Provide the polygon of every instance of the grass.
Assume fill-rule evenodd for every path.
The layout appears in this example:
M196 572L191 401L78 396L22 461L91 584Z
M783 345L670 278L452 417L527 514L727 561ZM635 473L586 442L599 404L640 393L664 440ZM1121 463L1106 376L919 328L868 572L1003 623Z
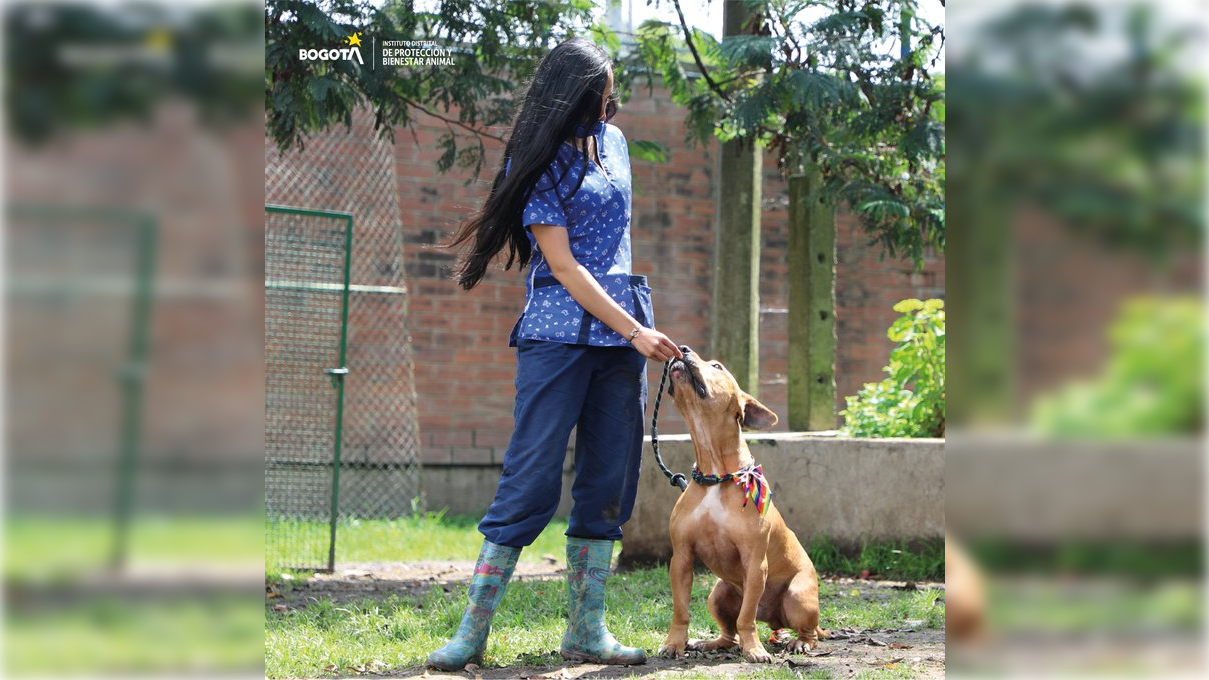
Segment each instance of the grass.
M95 570L107 564L113 548L114 524L110 517L48 516L10 515L4 520L4 576L6 580L48 582ZM229 516L143 516L134 518L130 527L128 559L131 564L150 563L199 564L255 562L261 559L264 547L262 515L249 513Z
M97 596L65 604L47 603L35 608L24 604L18 612L9 607L5 614L3 672L6 677L35 675L44 677L200 673L223 674L257 672L262 662L259 638L264 622L263 611L243 593L214 596L171 596L134 600L113 596Z
M263 662L261 643L265 611L253 592L235 585L201 594L190 591L191 582L152 584L143 589L134 579L117 578L121 585L111 588L89 583L104 575L113 546L113 523L110 517L27 516L9 514L4 521L4 577L6 592L1 670L6 676L35 675L46 677L183 673L224 674L255 672ZM263 516L250 513L223 517L184 516L166 517L136 516L132 521L127 558L132 569L229 567L255 564L263 553Z
M421 666L428 653L444 644L459 623L466 596L465 584L443 589L435 585L424 595L363 600L337 605L323 598L282 613L265 605L265 672L268 677L309 677L355 672L357 668L400 668ZM567 598L564 580L511 582L495 618L484 661L489 666L553 666L563 663L557 651L566 626ZM431 514L389 521L360 521L341 525L338 541L340 562L374 561L475 560L481 543L474 519ZM936 592L886 590L862 595L851 586L823 582L820 587L821 614L825 627L875 629L901 628L908 620L922 621L923 628L941 628L944 609L933 605ZM612 574L607 591L608 624L625 642L652 652L660 647L671 621L671 603L666 566ZM897 546L869 546L850 558L835 549L833 564L845 559L862 568L870 564L881 570L925 574L930 558L915 559L910 553L896 553ZM716 578L702 571L695 576L691 609L690 637L713 638L717 632L707 606L707 596ZM540 562L545 555L564 555L566 521L555 520L521 556L521 561ZM804 677L791 669L769 669L743 676L757 678ZM875 678L910 677L891 667L860 676ZM772 633L765 624L758 625L764 640ZM267 576L281 571L266 569Z
M461 619L466 587L458 586L446 593L436 586L423 597L405 598L393 595L383 600L365 600L338 606L325 599L286 613L267 611L265 623L265 672L269 678L325 675L324 668L349 669L381 663L391 668L420 666L428 653L444 644ZM484 661L488 666L557 665L563 662L557 651L567 622L566 584L559 580L514 582L509 585L496 616ZM659 648L671 622L671 603L665 569L652 568L611 575L607 595L608 624L614 632L625 631L622 642L651 651ZM877 597L860 597L827 582L821 585L821 615L827 627L901 628L908 619L922 620L925 627L940 628L944 610L931 604L937 594L929 591L876 593ZM707 597L715 577L705 573L696 575L690 610L690 637L709 638L717 633L707 607ZM765 624L759 624L760 635L765 639L772 633Z
M842 549L824 535L815 535L804 546L820 574L843 576L857 576L866 571L883 579L915 581L945 581L944 539L921 540L912 542L896 541L865 541L856 549Z
M454 516L431 512L389 520L351 520L339 522L337 533L337 562L410 562L428 560L476 560L483 538L476 530L478 518ZM292 545L327 545L328 525L316 523L266 523L265 534L271 538L265 542L266 573L279 570L293 559L286 551ZM520 561L541 562L543 555L553 555L562 560L565 552L566 519L554 519L533 544L521 553Z
M390 520L350 520L339 523L337 534L337 562L445 560L475 560L482 540L475 530L479 518L428 513ZM924 581L944 581L944 548L942 539L912 542L867 541L854 549L842 549L824 536L814 536L806 547L818 571L824 575L858 576L865 571L886 579ZM268 571L278 570L292 561L284 550L291 545L327 545L329 525L316 523L269 523L265 534L282 538L266 542L265 560ZM521 554L521 561L540 562L543 555L563 556L566 520L555 519L531 546Z
M1143 580L1170 579L1200 579L1205 571L1205 545L1200 539L1158 541L1122 540L1071 540L1045 545L982 538L967 542L967 547L978 564L992 572L1018 574L1051 574L1058 573L1071 575L1121 577Z
M988 613L993 626L1000 631L1026 631L1032 634L1062 635L1085 634L1091 632L1133 635L1144 632L1172 635L1183 633L1201 635L1204 625L1204 584L1198 580L1176 580L1160 583L1140 583L1119 580L1063 581L1036 580L991 582Z

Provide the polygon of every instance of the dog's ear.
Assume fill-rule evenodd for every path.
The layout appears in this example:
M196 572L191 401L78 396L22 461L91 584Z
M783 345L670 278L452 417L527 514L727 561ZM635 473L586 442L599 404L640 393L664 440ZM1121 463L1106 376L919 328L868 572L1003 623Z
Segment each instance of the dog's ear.
M742 400L742 413L741 424L745 429L762 430L772 427L778 422L778 416L772 411L751 396L744 394Z

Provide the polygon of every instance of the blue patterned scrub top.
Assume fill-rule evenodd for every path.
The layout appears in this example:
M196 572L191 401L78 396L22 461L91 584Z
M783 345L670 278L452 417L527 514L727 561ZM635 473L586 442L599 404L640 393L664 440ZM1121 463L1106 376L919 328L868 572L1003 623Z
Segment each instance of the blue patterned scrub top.
M522 225L542 224L566 227L573 257L592 274L609 296L644 326L652 328L654 322L650 291L645 276L631 276L631 251L630 228L632 194L630 164L626 140L619 128L608 124L598 123L585 131L594 136L602 167L590 161L579 190L570 195L583 171L583 153L564 141L549 168L536 183L522 214ZM510 336L510 346L515 346L519 338L598 346L627 346L628 340L587 313L553 275L532 233L527 230L533 253L526 281L526 305Z

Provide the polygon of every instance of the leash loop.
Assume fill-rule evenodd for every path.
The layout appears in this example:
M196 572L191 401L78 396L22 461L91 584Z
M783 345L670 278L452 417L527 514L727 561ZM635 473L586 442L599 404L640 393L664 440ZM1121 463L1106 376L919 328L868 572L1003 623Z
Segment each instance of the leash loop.
M669 374L671 360L665 363L659 387L655 401L651 425L651 442L656 461L662 472L668 477L670 485L678 487L683 493L687 486L687 479L684 474L671 472L662 459L658 445L657 419L667 379Z

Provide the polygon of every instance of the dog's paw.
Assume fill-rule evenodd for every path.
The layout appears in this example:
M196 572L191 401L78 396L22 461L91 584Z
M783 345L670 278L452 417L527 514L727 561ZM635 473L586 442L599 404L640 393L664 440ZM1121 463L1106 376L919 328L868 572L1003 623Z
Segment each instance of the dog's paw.
M762 646L758 646L745 651L744 655L749 661L757 663L771 663L773 658Z
M665 641L664 645L658 651L659 656L663 658L674 659L680 658L684 656L686 647L683 642L669 642Z
M720 637L713 640L691 640L687 647L691 651L709 652L723 650L729 650L739 646L737 641Z
M797 639L793 639L785 643L786 651L792 654L796 654L805 653L813 649L818 645L817 641L812 641Z

